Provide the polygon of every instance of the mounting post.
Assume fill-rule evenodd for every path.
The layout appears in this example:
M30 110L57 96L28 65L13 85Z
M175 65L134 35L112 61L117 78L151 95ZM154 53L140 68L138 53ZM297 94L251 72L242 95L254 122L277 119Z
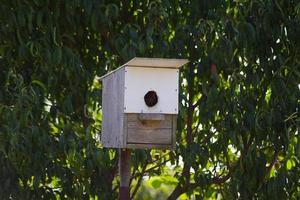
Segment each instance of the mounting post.
M121 200L130 200L130 167L131 157L131 153L130 149L119 149L119 167L120 179L119 198Z

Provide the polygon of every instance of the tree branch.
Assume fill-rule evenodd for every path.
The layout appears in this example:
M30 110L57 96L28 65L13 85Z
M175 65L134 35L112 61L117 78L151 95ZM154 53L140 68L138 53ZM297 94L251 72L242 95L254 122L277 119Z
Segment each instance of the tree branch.
M133 199L137 192L140 187L141 184L143 179L143 175L145 172L146 168L148 164L148 162L144 162L146 163L144 164L141 172L141 175L140 175L135 188L134 189L131 195L130 199Z
M270 164L267 168L266 171L267 169L267 174L269 174L271 170L277 161L279 155L279 151L276 151L276 149L274 155L273 159Z
M144 173L144 174L150 172L151 171L156 168L161 166L164 165L172 159L169 159L164 161L163 162L156 165L152 167L145 170ZM133 176L131 177L134 178L135 178L139 176L144 175L140 173L138 173Z
M189 97L188 99L187 118L187 130L186 135L187 149L187 153L191 152L191 145L193 142L193 128L192 130L193 121L194 105L193 107L194 87L194 76L195 76L192 63L189 63L188 68L189 66L188 71L189 75L187 79L188 83L188 93ZM168 198L168 200L174 200L176 199L189 188L190 184L190 164L186 162L185 161L182 173L182 177L184 178L184 183L183 181L182 186L179 182L176 187Z

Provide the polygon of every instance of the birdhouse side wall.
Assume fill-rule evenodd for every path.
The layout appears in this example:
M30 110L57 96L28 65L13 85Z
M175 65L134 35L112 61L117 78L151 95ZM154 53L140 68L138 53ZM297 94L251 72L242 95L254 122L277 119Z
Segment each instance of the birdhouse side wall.
M101 137L102 143L104 147L117 148L122 148L124 144L123 145L124 138L123 140L124 132L124 113L123 115L124 107L124 68L120 68L120 69L112 73L103 79L102 102L103 117L102 124L102 133Z

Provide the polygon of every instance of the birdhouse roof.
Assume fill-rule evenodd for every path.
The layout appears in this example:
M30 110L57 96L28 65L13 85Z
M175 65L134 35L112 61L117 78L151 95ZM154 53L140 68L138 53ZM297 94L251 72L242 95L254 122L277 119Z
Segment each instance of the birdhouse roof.
M177 69L181 67L189 62L187 59L178 59L160 58L147 58L135 57L128 62L116 69L99 78L100 80L123 67L128 66L137 67L141 67L160 68L170 68Z
M150 67L169 68L179 68L185 64L189 62L188 61L187 59L177 59L159 58L147 58L135 57L125 64L126 65L130 66L143 67Z

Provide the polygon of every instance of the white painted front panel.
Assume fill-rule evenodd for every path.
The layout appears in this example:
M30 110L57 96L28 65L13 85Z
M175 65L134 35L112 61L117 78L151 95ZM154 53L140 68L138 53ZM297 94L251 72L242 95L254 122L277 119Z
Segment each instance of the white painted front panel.
M157 68L141 67L135 67L125 66L125 80L124 113L154 113L177 114L178 112L178 95L179 73L178 69ZM154 107L149 107L145 104L144 100L144 96L147 92L153 90L157 93L158 97L158 102Z

